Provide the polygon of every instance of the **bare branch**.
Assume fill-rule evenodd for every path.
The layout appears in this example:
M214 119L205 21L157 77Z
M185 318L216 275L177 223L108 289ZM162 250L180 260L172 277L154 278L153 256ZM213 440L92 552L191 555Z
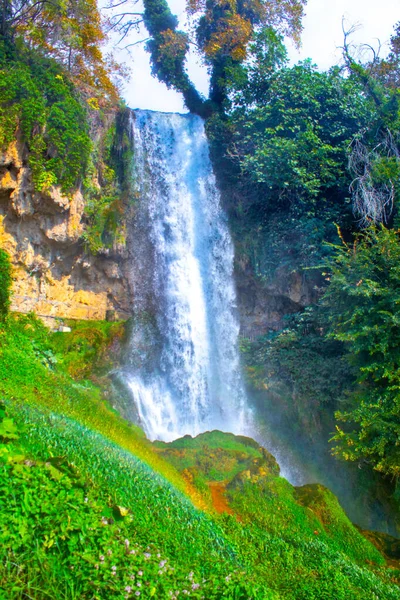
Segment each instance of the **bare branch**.
M373 177L373 167L382 157L393 158L400 162L400 153L392 133L388 130L382 142L378 144L371 150L359 138L352 143L352 150L349 157L349 170L356 176L349 187L353 200L353 211L359 218L360 226L365 227L371 223L388 222L393 210L395 194L395 182L389 178L387 181L376 183Z

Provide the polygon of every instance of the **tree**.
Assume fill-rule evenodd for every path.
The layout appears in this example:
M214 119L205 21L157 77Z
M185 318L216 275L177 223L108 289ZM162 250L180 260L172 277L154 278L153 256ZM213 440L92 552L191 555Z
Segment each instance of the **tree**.
M364 45L373 57L363 63L355 58L356 50L348 41L354 28L344 33L343 55L345 66L351 78L357 81L363 86L364 94L375 105L376 119L368 127L362 128L352 142L349 158L349 170L353 177L351 188L354 212L359 219L360 225L364 227L371 223L383 223L390 224L394 216L395 203L400 191L399 185L400 175L400 147L399 143L400 115L400 100L398 90L400 59L400 23L391 39L391 51L386 61L379 58L379 51L368 45Z
M186 104L191 111L206 116L216 111L224 110L227 99L229 82L232 69L243 63L247 58L249 45L257 33L265 27L271 27L291 37L299 44L301 29L301 21L306 0L216 0L188 0L187 11L190 18L194 39L190 39L188 34L177 29L178 21L171 12L166 0L144 0L143 21L150 35L147 48L150 53L153 72L160 80L183 94ZM208 100L201 97L185 71L185 63L190 44L194 45L208 68L211 76L210 93ZM141 20L138 13L125 11L116 13L112 19L113 26L125 38L128 33L140 24ZM110 6L125 6L128 0L115 0Z
M10 59L13 55L20 39L32 49L39 50L42 55L53 58L64 67L81 89L90 88L91 93L98 91L100 96L106 94L108 99L116 100L117 96L116 89L109 76L117 66L104 59L100 48L105 39L105 34L99 11L95 0L0 0L0 38Z
M252 202L259 204L259 210L265 213L284 209L298 215L305 214L314 215L318 205L320 214L332 206L339 214L345 212L345 200L348 195L349 177L347 170L347 149L354 135L374 120L374 109L364 98L360 85L351 80L344 79L337 70L327 73L320 73L308 62L291 67L280 66L275 72L268 52L264 57L257 48L258 56L250 65L244 79L244 86L233 94L235 101L229 119L234 132L230 149L231 156L239 163L242 174L259 192ZM282 64L282 54L278 54L279 64Z
M343 402L344 408L335 414L338 421L337 432L332 439L338 445L333 449L336 455L351 461L366 461L383 474L400 477L400 231L371 227L364 234L357 238L352 246L344 244L336 249L336 255L330 266L331 271L330 284L324 297L323 302L328 311L330 322L330 337L347 345L348 359L357 372L358 390L350 395L347 401Z

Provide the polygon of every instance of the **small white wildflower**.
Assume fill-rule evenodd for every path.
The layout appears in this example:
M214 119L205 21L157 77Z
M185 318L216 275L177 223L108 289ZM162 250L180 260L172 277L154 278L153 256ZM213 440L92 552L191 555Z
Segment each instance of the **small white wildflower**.
M129 554L133 555L133 553L134 555L136 551L133 549L129 551Z
M139 570L141 571L138 571L138 576L143 576L143 571Z
M124 543L127 549L129 547L130 543L128 539L126 539L125 538Z
M105 559L104 555L100 555L99 558L99 559L102 563Z
M142 585L142 583L141 582L137 582L137 587L141 587Z
M112 571L116 571L117 569L117 568L114 564L111 568Z
M196 583L193 583L192 586L192 590L195 590L200 588L200 584Z
M125 591L128 593L130 593L132 591L132 587L128 585L128 586L125 587Z
M89 502L88 501L88 497L85 497L84 500L85 503Z
M135 594L136 596L140 596L140 592L138 591L136 591Z

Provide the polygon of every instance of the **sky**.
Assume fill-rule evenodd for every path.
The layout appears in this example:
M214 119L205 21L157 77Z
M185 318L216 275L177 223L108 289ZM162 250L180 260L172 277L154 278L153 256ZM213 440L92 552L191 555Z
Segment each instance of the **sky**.
M352 37L354 43L367 43L375 47L382 45L381 56L388 50L388 42L394 26L400 19L400 0L308 0L302 38L302 46L300 51L296 50L291 42L287 43L290 59L293 64L308 57L322 70L339 63L341 55L339 48L343 42L342 25L343 17L347 29L354 25L358 25L358 29ZM125 86L123 93L124 98L130 108L140 108L168 112L186 112L181 95L165 86L152 76L148 55L144 48L144 43L133 46L129 54L125 51L118 52L116 58L127 63L132 71L131 80ZM188 72L200 91L207 94L208 82L206 70L200 65L196 56L190 55L188 63ZM185 0L169 0L170 9L180 18L181 28L185 23ZM146 37L145 33L135 38L139 39Z

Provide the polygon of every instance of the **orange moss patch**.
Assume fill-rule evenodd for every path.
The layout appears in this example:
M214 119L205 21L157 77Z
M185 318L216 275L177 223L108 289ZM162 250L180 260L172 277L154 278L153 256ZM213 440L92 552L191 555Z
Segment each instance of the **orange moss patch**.
M222 482L209 482L208 485L210 489L213 507L217 513L223 513L234 514L228 503L226 498L225 493L226 484Z

